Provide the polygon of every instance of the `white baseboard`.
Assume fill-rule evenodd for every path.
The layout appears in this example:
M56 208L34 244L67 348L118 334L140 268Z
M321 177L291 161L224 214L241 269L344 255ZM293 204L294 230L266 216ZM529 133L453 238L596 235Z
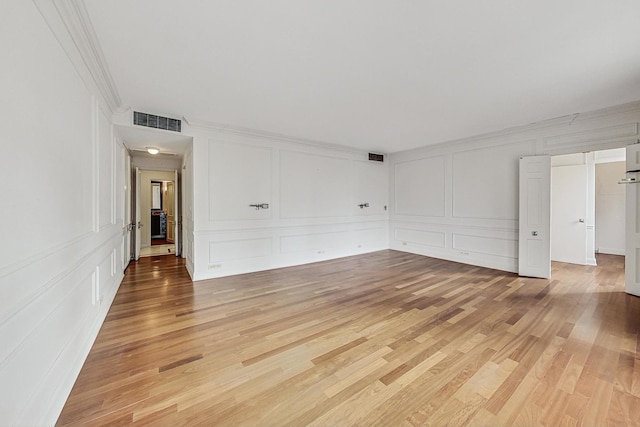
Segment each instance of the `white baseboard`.
M625 252L624 248L620 249L612 248L604 248L600 247L598 250L598 253L616 255L620 255L624 256Z

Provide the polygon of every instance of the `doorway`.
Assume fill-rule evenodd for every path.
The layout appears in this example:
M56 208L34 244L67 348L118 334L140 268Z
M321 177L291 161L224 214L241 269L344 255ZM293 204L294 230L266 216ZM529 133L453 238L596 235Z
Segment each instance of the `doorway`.
M140 257L164 255L180 256L178 223L176 219L179 215L177 183L178 177L177 171L143 170L138 171L137 175L139 187L139 196L136 201L136 208L140 211L139 219Z
M625 171L625 148L557 156L551 157L551 260L582 265L596 265L596 253L603 253L617 255L624 255L624 221L625 203L624 188L618 185L618 181Z
M150 213L151 236L151 246L168 245L175 244L174 231L175 224L174 203L174 181L151 181L151 209Z
M583 265L596 265L593 241L594 223L594 181L593 177L595 173L593 158L593 153L578 153L551 157L551 260L553 261Z

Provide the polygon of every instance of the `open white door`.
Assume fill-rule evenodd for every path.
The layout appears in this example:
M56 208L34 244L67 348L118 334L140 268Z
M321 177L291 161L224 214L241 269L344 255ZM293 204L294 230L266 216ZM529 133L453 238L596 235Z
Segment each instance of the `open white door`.
M181 232L180 227L180 213L179 208L180 186L178 172L176 169L174 172L174 207L173 205L174 213L174 235L175 253L176 257L180 256L181 252L180 243L181 242L180 235Z
M625 260L625 291L630 294L640 296L640 186L640 143L626 147L626 163L627 177L625 180L629 185L626 186L626 218L625 233L626 237Z
M582 265L587 265L587 226L586 222L587 216L587 186L588 180L586 163L578 165L571 165L555 166L551 168L552 199L551 208L552 233L551 240L551 260Z
M125 233L123 253L123 269L126 269L132 257L132 249L131 245L133 228L131 218L132 213L131 210L132 208L131 203L132 191L131 187L132 181L132 176L131 157L128 152L124 149L124 165L125 175L124 208L124 214L125 228L124 233Z
M142 225L141 218L141 194L140 171L137 166L135 169L135 226L135 243L134 258L136 261L139 259L141 246L141 229Z
M519 252L518 257L519 267L518 272L520 276L550 278L551 274L550 247L550 165L550 156L544 156L520 157L519 180Z

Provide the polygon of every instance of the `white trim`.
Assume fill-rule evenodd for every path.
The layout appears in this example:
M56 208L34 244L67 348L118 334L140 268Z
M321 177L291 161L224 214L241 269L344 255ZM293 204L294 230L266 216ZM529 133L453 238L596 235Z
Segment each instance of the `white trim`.
M113 112L121 111L123 107L121 99L89 17L83 1L79 0L33 0L54 33L58 26L52 21L60 18L68 34L93 81L103 97L109 108ZM57 13L57 17L50 16L54 9ZM62 40L58 38L60 42L64 45Z
M624 256L625 252L624 248L620 249L616 248L598 248L598 250L597 254L602 254L619 255Z
M300 145L331 149L361 154L367 152L368 150L323 141L313 140L254 129L221 124L213 122L196 120L188 120L183 117L184 121L193 128L199 128L205 130L218 132L226 134L231 134L243 136L248 136L273 141L291 143ZM382 152L378 150L370 150L373 152L387 156L388 153Z

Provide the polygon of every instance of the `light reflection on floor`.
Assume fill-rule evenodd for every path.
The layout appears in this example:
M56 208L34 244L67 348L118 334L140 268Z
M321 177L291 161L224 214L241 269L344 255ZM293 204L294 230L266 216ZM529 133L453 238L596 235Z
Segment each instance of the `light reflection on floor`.
M168 244L164 245L155 245L147 247L141 248L140 253L140 257L153 256L162 255L175 254L175 244Z

